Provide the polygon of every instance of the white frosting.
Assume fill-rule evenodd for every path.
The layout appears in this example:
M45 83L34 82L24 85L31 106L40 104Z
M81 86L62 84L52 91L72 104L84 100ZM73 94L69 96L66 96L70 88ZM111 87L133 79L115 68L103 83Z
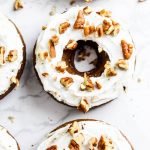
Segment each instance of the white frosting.
M1 28L0 35L0 46L3 47L1 46L5 47L5 51L4 58L5 60L11 50L17 50L17 53L18 57L16 61L12 62L7 62L7 61L2 65L0 67L0 95L4 94L9 88L11 84L11 80L10 82L11 77L16 77L19 69L20 69L22 61L23 61L23 44L21 40L20 36L17 31L14 25L4 16L0 13L0 30Z
M115 145L116 149L113 150L132 150L132 148L128 141L126 139L121 133L120 131L110 125L107 124L103 122L97 121L81 121L78 123L81 129L83 126L83 129L78 132L79 133L74 134L74 138L78 136L78 135L82 133L84 137L84 141L81 148L83 150L87 150L88 148L88 142L92 137L96 137L99 141L102 135L105 135L111 139ZM45 150L51 146L53 145L57 145L58 150L63 150L61 149L69 150L68 146L70 142L71 138L72 140L73 138L67 131L71 124L68 124L68 125L53 132L49 134L49 136L38 148L38 150Z
M92 34L86 37L83 34L83 30L76 29L78 30L72 29L77 16L78 11L82 9L81 7L74 7L69 10L65 13L56 15L51 17L48 25L46 30L42 31L37 41L35 52L36 58L36 63L35 67L37 71L44 88L44 90L48 92L54 96L57 100L65 103L71 106L78 106L82 98L86 99L90 105L91 108L105 103L118 97L122 90L123 85L123 81L127 80L128 76L129 76L133 73L135 54L133 54L129 61L129 67L128 71L117 70L117 76L108 78L103 74L99 77L91 77L92 82L99 81L102 85L102 90L95 89L91 92L85 91L80 91L80 85L83 81L83 77L76 75L69 74L67 71L64 73L60 73L55 70L55 66L56 66L58 61L61 61L63 53L63 50L67 44L70 39L77 41L80 40L91 40L97 43L100 47L102 46L108 54L112 65L114 65L118 60L123 58L122 50L120 44L122 39L125 39L129 43L133 44L132 39L127 29L123 27L123 25L119 22L121 25L121 29L118 35L114 37L110 36L96 37ZM48 50L48 41L54 34L59 35L59 43L55 46L56 52L56 58L54 58L49 62L47 61L41 62L37 54L42 51ZM85 20L92 24L96 26L102 23L104 19L110 19L100 16L94 10L90 15L85 15ZM71 77L75 82L67 89L63 87L60 83L60 77ZM67 21L71 24L71 25L64 34L60 35L58 29L60 24ZM45 72L49 73L49 76L45 78L41 74Z
M8 132L4 127L0 126L0 150L18 150L18 146L17 143L13 137L9 134L8 133Z

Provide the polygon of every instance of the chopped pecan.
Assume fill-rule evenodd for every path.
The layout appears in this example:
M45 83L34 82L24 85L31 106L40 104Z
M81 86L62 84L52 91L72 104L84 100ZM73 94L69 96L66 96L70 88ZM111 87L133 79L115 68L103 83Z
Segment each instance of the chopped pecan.
M102 135L99 142L98 143L98 150L114 150L115 148L115 146L112 140L106 136Z
M45 150L57 150L57 145L54 145L50 147Z
M46 72L45 72L43 73L42 74L43 77L48 77L50 75Z
M116 22L113 20L112 19L112 23L114 27L114 29L112 33L113 36L119 35L118 34L120 31L120 24Z
M54 45L58 44L59 40L59 37L56 35L54 35L54 37L53 35L51 39L54 44Z
M59 73L60 72L64 73L67 67L66 62L65 61L61 61L57 63L56 69Z
M11 82L12 83L17 85L15 86L19 86L19 81L14 75L13 78L12 76L10 80Z
M92 9L88 6L84 8L83 9L84 14L88 15L89 14L92 12Z
M69 147L70 150L80 150L80 146L79 145L76 141L72 139L70 142Z
M77 42L73 40L69 40L69 41L66 46L67 51L68 50L72 50L77 49L75 48L79 45L78 44Z
M94 89L94 84L93 84L91 79L86 75L86 72L84 75L84 81L85 82L81 83L80 88L82 90L93 91Z
M56 57L56 53L54 44L52 40L49 40L49 48L50 56L51 58L55 58Z
M96 27L96 31L98 36L101 37L104 35L103 27L104 26L100 25Z
M72 84L74 82L72 78L70 77L63 77L65 78L61 78L60 81L60 82L64 87L69 88Z
M17 10L23 8L23 4L22 0L15 0L14 9L15 10Z
M78 13L77 18L74 24L74 29L83 29L85 21L84 14L83 15L83 10L80 10Z
M117 63L116 62L117 67L123 70L128 70L128 65L127 61L123 59L119 59Z
M95 32L95 30L96 30L94 25L85 25L84 28L84 35L87 36Z
M80 128L78 122L74 121L70 126L68 130L68 131L72 137L76 132L77 134L80 130Z
M41 61L43 61L47 59L49 60L49 56L47 51L42 51L38 53L38 57L39 57Z
M7 59L9 62L13 62L17 60L18 56L17 54L17 50L11 50L8 55Z
M92 137L89 141L89 150L97 150L98 142L97 138L96 137Z
M105 17L111 17L112 13L111 11L104 9L103 9L100 11L96 13L98 14Z
M59 33L62 34L68 29L69 26L70 28L70 23L66 22L62 23L61 23L59 27Z
M79 104L78 109L84 112L88 112L90 108L89 104L88 104L87 100L83 99L80 101L80 106Z
M5 48L4 47L0 47L0 65L2 65L6 62L4 60Z
M128 43L124 40L121 40L121 44L123 55L125 59L130 59L131 56L133 52L133 45Z
M101 89L102 88L102 84L101 86L100 82L97 81L95 82L96 86L97 89Z

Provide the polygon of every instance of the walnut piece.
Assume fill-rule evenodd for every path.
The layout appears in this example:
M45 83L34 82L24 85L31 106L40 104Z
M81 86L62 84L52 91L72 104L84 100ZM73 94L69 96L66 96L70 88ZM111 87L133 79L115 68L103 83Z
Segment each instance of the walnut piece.
M123 70L128 70L128 65L127 61L123 59L119 59L116 64L117 67Z
M57 145L54 145L50 147L45 150L57 150Z
M83 9L84 14L88 15L89 14L92 12L92 9L88 6L84 8Z
M83 15L83 10L80 10L78 13L77 18L74 24L74 29L83 29L85 21L84 14Z
M56 70L59 72L64 73L67 67L67 66L65 61L61 61L57 63Z
M66 88L69 88L72 84L74 82L72 78L70 77L65 77L60 79L60 83Z
M54 37L53 35L51 39L54 44L54 45L58 44L59 40L59 37L56 35L54 35Z
M96 13L98 14L105 17L111 17L112 13L111 11L104 9L103 9L100 11Z
M102 37L104 35L103 26L102 25L98 25L96 28L96 30L98 37Z
M19 85L19 81L14 75L13 78L12 76L10 80L12 84L16 84L17 88Z
M48 77L49 75L49 73L45 72L43 73L42 74L43 77Z
M59 33L62 34L68 29L69 26L70 28L70 23L66 22L62 23L61 23L59 27Z
M87 112L89 111L90 107L87 101L88 100L82 99L80 102L80 106L79 104L78 109L86 113Z
M77 121L74 121L70 126L68 130L68 131L72 137L75 133L77 133L81 130L80 129L79 125Z
M49 50L50 56L51 58L55 58L56 57L56 53L54 44L52 40L49 40Z
M17 50L11 50L8 55L7 59L9 62L13 62L17 60L18 56L17 54Z
M4 60L5 48L4 47L0 47L0 65L2 65L6 62Z
M84 35L87 36L95 32L96 30L94 25L85 25L84 28Z
M80 150L80 146L79 145L76 141L72 139L70 142L69 147L70 150Z
M15 0L14 9L14 10L18 10L23 8L23 4L22 0Z
M125 59L130 59L131 56L133 52L133 45L128 43L124 40L121 40L121 44L123 55Z
M99 142L98 143L98 150L115 150L115 146L112 140L111 139L104 135L102 135Z
M89 150L97 150L98 142L98 141L96 137L92 137L89 141L88 144L89 142Z
M77 48L78 44L77 42L73 40L69 40L69 41L66 46L66 49L69 50L73 50Z

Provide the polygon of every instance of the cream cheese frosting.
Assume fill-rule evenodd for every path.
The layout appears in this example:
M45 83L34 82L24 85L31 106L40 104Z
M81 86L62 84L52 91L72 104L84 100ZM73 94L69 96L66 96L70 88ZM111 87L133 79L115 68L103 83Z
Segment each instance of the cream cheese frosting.
M4 127L0 126L0 150L18 150L18 145L14 138L12 137Z
M57 14L54 16L50 17L49 22L46 29L42 31L37 41L35 51L35 55L36 59L35 66L36 70L44 88L44 90L53 95L57 100L66 104L72 106L78 107L82 98L86 99L88 103L90 108L106 103L118 97L123 89L123 85L126 80L132 75L134 69L135 53L134 49L132 55L128 62L129 67L127 71L117 69L117 75L113 77L106 77L105 73L98 77L91 77L92 82L100 81L102 87L100 90L95 88L92 92L86 91L80 91L80 85L83 81L83 77L76 75L71 74L66 71L62 73L57 72L55 68L58 62L62 60L63 50L67 44L70 39L75 41L82 40L90 40L96 42L99 46L99 48L103 48L108 55L109 56L111 65L114 66L119 59L123 59L123 56L120 43L123 38L129 43L133 44L132 39L128 30L122 23L117 20L121 26L120 32L117 36L105 35L107 36L97 37L92 34L88 36L84 36L83 31L81 30L77 30L73 29L73 26L78 14L79 10L84 9L81 7L75 7L70 9L66 12L62 14ZM55 46L56 52L56 57L50 60L41 61L38 55L41 52L48 51L49 47L48 48L48 43L49 39L51 39L53 35L58 35L59 39L59 43ZM89 24L93 24L96 26L103 23L104 19L111 20L112 18L105 17L95 13L100 10L93 10L89 15L85 15L85 20L89 22ZM60 79L64 77L71 77L74 82L68 89L64 88L60 83ZM64 22L70 22L70 27L66 30L64 34L59 34L59 25ZM41 75L46 72L50 75L45 78Z
M0 95L5 94L5 92L7 92L10 87L12 83L11 78L13 78L15 79L21 66L23 59L23 50L24 46L22 42L21 38L16 28L12 22L10 20L0 13L0 30L1 28L0 35L0 47L3 48L4 48L4 63L1 63L0 66L0 86L1 84L0 89ZM7 60L8 56L12 51L15 52L15 60L13 61L12 62ZM1 57L2 59L2 56Z
M89 149L89 142L91 138L96 138L99 142L102 136L104 136L109 138L113 144L112 144L114 148L110 149L111 150L133 150L132 146L130 144L124 136L119 130L112 126L101 121L87 120L81 121L81 119L78 123L77 121L79 129L72 135L69 132L70 126L71 128L72 123L69 123L62 127L50 133L47 139L42 143L40 145L38 148L38 150L48 150L49 147L49 150L51 146L57 146L57 150L63 150L61 149L69 150L69 144L72 139L79 142L80 144L81 139L80 137L80 140L77 140L79 136L79 135L83 135L82 141L82 145L81 143L80 148L81 150L85 150ZM96 150L97 150L97 148L93 149ZM104 148L103 150L105 150Z

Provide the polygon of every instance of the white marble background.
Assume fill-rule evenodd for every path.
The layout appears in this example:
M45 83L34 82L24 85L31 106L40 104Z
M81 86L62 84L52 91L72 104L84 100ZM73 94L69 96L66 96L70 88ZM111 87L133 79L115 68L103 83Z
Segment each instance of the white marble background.
M137 0L96 0L92 3L88 4L94 7L98 7L98 6L110 9L128 25L131 31L137 50L137 66L134 80L130 83L130 87L127 94L124 93L120 98L104 106L95 109L86 114L81 113L76 110L58 103L50 98L48 94L43 91L35 75L32 64L32 53L35 42L41 29L41 26L46 24L50 12L55 9L58 13L62 12L70 7L69 0L24 0L25 8L16 12L13 11L13 0L0 0L0 10L17 24L24 36L27 47L27 61L25 70L21 80L20 87L15 90L0 102L0 124L6 127L15 137L21 146L21 150L36 150L38 145L47 133L57 126L67 121L78 118L93 118L103 120L110 123L119 128L124 132L133 144L136 150L142 150L149 149L150 137L150 64L150 0L138 4ZM77 5L88 5L85 3L78 0L73 6Z

